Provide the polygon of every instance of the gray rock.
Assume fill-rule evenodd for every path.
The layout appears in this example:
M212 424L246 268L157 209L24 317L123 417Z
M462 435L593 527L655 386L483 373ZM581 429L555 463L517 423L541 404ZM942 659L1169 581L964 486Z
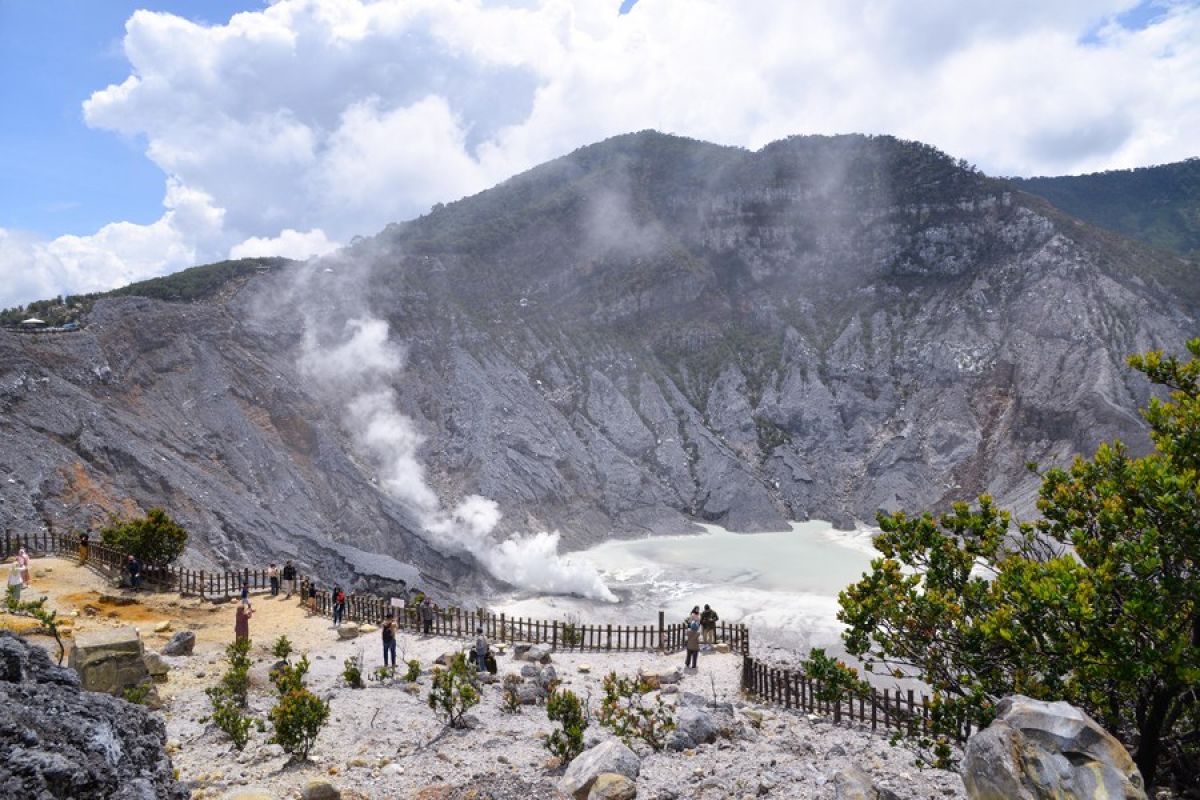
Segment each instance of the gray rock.
M342 794L327 781L321 780L312 780L306 785L301 794L302 800L340 800Z
M1065 702L1046 702L1015 695L1003 699L998 706L998 714L993 723L969 739L961 771L968 796L974 800L1081 800L1094 797L1100 800L1145 800L1146 796L1141 776L1125 748L1083 712Z
M544 688L548 688L551 683L557 680L557 672L553 666L547 665L540 670L537 677L537 683Z
M558 784L560 790L578 800L586 800L589 791L596 780L601 774L608 773L620 774L634 781L640 772L640 759L631 749L616 739L608 739L593 747L584 751L571 762Z
M81 691L78 678L72 671L52 665L44 650L0 630L0 754L0 797L41 798L48 800L186 800L189 792L174 779L172 766L165 749L166 735L162 720L145 709L104 694Z
M195 645L196 637L195 633L191 631L177 631L171 638L162 648L161 653L168 656L191 656Z
M82 689L120 696L124 690L138 685L150 676L144 660L143 644L136 628L129 626L119 628L89 632L76 636L74 646L69 657L69 664L80 676Z
M360 628L356 623L348 622L339 625L336 630L339 638L344 640L353 639L359 636L360 632Z
M524 678L536 678L540 675L541 670L537 665L531 664L523 664L520 670L520 675Z
M594 781L587 795L587 800L635 800L637 792L635 782L625 775L614 773L602 773Z
M835 800L881 800L880 793L870 776L863 770L856 766L850 766L835 773L833 778L835 793Z
M152 652L146 652L143 657L143 661L150 676L155 682L165 682L168 678L170 667L162 658L159 654Z
M517 688L517 695L519 703L523 705L535 705L544 702L547 697L547 693L545 689L536 684L528 683L522 683Z
M667 742L667 747L672 750L679 751L696 747L700 745L714 742L718 735L718 727L711 714L701 709L693 707L684 707L679 709L676 718L676 727L669 735Z
M514 659L534 663L549 664L551 660L551 651L549 647L541 644L535 644L525 648L520 648L514 649Z

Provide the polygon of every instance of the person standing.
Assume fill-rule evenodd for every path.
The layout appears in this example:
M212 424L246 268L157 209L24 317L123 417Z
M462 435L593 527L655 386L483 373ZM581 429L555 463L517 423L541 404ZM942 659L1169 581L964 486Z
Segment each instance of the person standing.
M708 644L715 644L716 640L716 624L719 619L718 613L705 603L703 612L700 615L702 638L703 643Z
M482 672L487 671L487 655L489 651L489 644L483 633L482 627L476 628L476 638L474 650L477 662L477 671Z
M390 618L384 621L381 630L383 649L384 666L388 667L390 655L390 665L394 668L396 665L396 629L393 620Z
M241 605L249 605L249 586L248 581L244 576L241 583L240 598Z
M89 557L90 547L90 536L89 532L85 530L79 534L79 558L80 566L85 565Z
M268 569L268 576L270 588L271 597L277 597L279 593L279 572L278 568L274 562L270 562Z
M296 590L296 585L297 571L290 558L285 564L282 571L282 575L286 588L286 594L285 599L289 599ZM303 603L303 596L300 601Z
M686 639L686 645L685 668L698 669L698 658L700 643L700 625L698 621L690 621L687 626Z
M343 619L345 610L346 596L344 592L339 586L335 586L333 591L332 600L333 624L335 627L341 623Z
M31 559L24 547L21 547L16 558L16 562L23 587L28 588L31 582L30 573L30 567Z
M130 586L132 590L136 591L140 589L142 565L140 561L133 554L127 555L126 570L129 576Z
M434 608L431 600L428 596L423 599L419 609L423 630L424 636L430 636L434 617Z
M239 604L236 609L235 624L235 641L249 640L249 632L248 628L249 620L253 613L253 609L247 604Z

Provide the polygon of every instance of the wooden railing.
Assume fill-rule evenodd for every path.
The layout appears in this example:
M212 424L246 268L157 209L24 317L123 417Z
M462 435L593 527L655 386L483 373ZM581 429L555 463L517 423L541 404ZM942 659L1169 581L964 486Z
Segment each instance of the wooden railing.
M470 611L455 607L437 608L430 628L433 635L460 638L472 637L479 628L490 640L502 643L525 642L549 645L552 649L603 652L657 651L669 653L683 650L686 642L686 623L667 623L663 611L658 614L657 625L614 625L514 617L481 610ZM249 569L210 572L173 567L159 568L144 566L142 573L144 584L186 595L205 597L229 597L239 595L244 584L251 593L270 589L267 569ZM394 615L403 629L423 631L417 608L394 609L388 599L360 594L347 596L344 617L347 621L377 624ZM32 556L59 554L79 557L78 536L65 536L56 532L41 531L18 538L6 532L0 544L0 557L7 558L24 545ZM126 555L96 542L90 543L86 565L113 579L120 579L124 569ZM744 624L718 622L717 640L729 644L732 653L749 654L749 630ZM311 607L322 616L333 617L333 605L330 590L315 590Z
M832 718L835 723L846 722L870 727L872 731L882 730L908 737L927 735L930 730L930 699L922 694L918 703L914 690L872 689L869 696L845 693L837 700L827 699L821 683L800 671L771 666L743 653L742 690L760 700L785 707ZM969 723L957 736L958 741L965 742L972 732Z

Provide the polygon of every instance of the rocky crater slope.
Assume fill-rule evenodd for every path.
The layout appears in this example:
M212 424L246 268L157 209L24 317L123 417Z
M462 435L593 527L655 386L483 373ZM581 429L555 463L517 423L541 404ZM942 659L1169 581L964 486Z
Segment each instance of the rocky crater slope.
M1197 331L1200 291L1192 265L1090 227L925 145L862 136L791 138L753 152L643 132L601 142L370 238L316 264L280 266L234 280L201 301L186 304L130 297L97 302L80 333L34 336L0 332L0 496L5 527L81 525L127 503L166 506L194 530L197 565L294 557L332 577L368 572L467 588L468 561L440 556L417 535L413 510L387 494L345 426L338 400L317 392L297 366L304 343L333 341L348 319L379 318L407 351L406 367L389 382L419 436L424 478L446 502L477 492L498 501L507 531L561 528L569 545L582 545L616 533L679 530L700 519L739 529L781 528L787 520L820 516L848 526L885 509L938 507L986 491L1028 512L1035 483L1024 463L1058 464L1115 436L1145 448L1144 427L1136 412L1149 390L1122 363L1127 354L1155 347L1177 349Z

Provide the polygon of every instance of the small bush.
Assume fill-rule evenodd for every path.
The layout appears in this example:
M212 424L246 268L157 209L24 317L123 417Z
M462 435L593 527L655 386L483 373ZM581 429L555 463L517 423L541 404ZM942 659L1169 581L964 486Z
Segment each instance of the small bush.
M643 741L657 752L665 746L667 734L676 727L670 708L664 703L660 694L653 705L648 705L637 681L626 677L619 677L613 672L603 678L602 686L604 693L598 718L599 722L630 746L637 740Z
M112 517L109 525L100 532L102 544L124 554L131 554L147 565L166 566L183 554L189 534L168 516L162 508L151 508L143 518L125 521Z
M211 718L215 725L229 737L237 750L242 751L250 738L250 731L256 722L232 696L221 685L206 690L213 707Z
M344 667L342 675L344 682L351 688L359 689L364 688L363 673L363 655L360 651L358 654L347 658L344 662Z
M585 707L574 693L568 690L556 691L549 695L546 706L548 718L553 722L559 722L563 728L554 730L545 741L546 748L564 764L568 763L582 752L584 745L583 740L584 732L589 724Z
M454 657L448 669L435 669L432 680L432 686L428 699L428 703L438 716L444 717L450 727L460 727L465 712L481 700L476 683L477 679L476 670L468 665L465 656L459 652Z
M395 676L395 667L389 665L377 667L370 676L372 680L374 680L382 684L394 680Z
M280 697L290 692L304 688L304 678L311 666L305 654L296 664L284 664L271 672L271 679Z
M289 639L285 635L281 635L275 642L272 648L272 654L277 658L286 661L289 659L293 651L293 646Z
M409 683L418 681L421 673L421 666L420 661L416 659L412 659L407 662L407 671L403 679Z
M139 684L139 685L123 689L123 699L131 703L142 705L146 705L149 695L151 687L147 684Z
M572 648L581 645L583 641L583 634L581 629L573 622L568 622L564 624L561 633L561 640L564 648Z
M516 674L510 674L505 676L503 682L501 708L501 712L512 714L520 713L521 709L521 705L518 688L523 682L521 676Z
M249 685L249 671L251 664L249 653L251 646L249 639L235 641L226 647L226 658L229 663L229 667L221 679L220 687L239 708L245 708L247 703L247 696Z
M296 760L306 760L321 729L328 720L330 712L329 705L306 688L292 689L282 696L269 713L269 717L274 727L275 731L272 741L278 744Z

